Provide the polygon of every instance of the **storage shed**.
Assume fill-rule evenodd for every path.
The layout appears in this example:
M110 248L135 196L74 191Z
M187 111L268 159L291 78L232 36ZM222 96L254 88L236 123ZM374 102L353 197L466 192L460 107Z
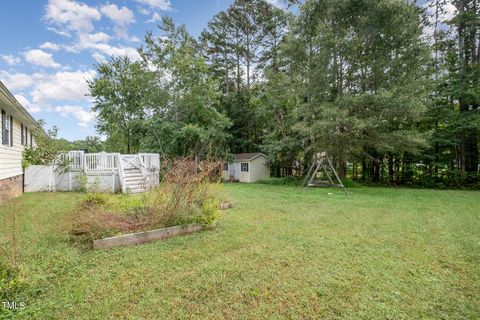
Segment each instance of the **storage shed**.
M244 153L240 154L234 154L234 161L231 163L224 162L223 167L222 176L224 180L235 180L240 182L251 183L270 177L270 171L268 167L267 157L262 153Z

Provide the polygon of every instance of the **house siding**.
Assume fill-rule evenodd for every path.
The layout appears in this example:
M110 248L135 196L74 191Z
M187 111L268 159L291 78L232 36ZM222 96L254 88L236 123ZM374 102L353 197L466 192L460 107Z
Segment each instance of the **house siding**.
M0 180L7 179L5 178L15 177L23 174L22 163L22 159L24 147L21 143L21 124L18 120L14 118L13 121L13 146L0 144Z
M31 116L0 81L0 109L5 120L8 117L10 123L8 144L3 144L3 134L3 125L6 125L5 121L0 122L0 203L4 202L10 198L20 195L23 191L23 172L22 163L23 151L25 147L22 143L22 125L28 130L28 136L33 128L37 128L37 124ZM32 142L28 139L29 146ZM26 140L23 143L26 144Z
M247 181L252 183L260 180L265 179L270 177L270 171L267 164L267 160L264 156L260 156L250 161L249 176L249 181Z

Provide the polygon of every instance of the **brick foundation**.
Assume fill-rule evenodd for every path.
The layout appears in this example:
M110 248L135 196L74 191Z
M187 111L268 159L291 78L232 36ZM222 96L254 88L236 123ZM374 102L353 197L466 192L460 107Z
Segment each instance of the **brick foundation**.
M0 180L0 204L1 204L10 199L18 196L22 194L23 190L23 175L20 175L16 176Z

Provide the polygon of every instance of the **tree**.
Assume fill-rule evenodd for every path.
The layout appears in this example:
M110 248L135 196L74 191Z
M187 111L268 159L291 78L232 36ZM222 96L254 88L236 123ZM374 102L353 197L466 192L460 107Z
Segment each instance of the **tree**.
M105 151L105 147L103 142L100 137L96 136L88 136L83 140L77 140L72 142L71 145L70 149L75 150L83 150L89 153L96 153L100 152Z
M63 147L65 146L62 140L57 140L58 129L55 125L50 129L46 130L45 127L46 123L42 119L38 120L39 128L32 130L32 134L34 138L35 143L24 149L22 161L22 166L25 168L31 165L54 165L60 152L64 151Z
M155 85L153 73L143 68L139 62L133 62L127 57L113 57L108 61L97 65L98 76L89 82L90 93L94 100L94 106L92 110L97 112L97 122L96 127L99 132L107 135L106 145L117 152L133 153L140 151L140 143L145 135L143 123L151 112L159 107L157 103L162 98Z
M347 158L363 161L365 170L374 181L379 181L384 160L389 157L401 158L405 151L415 152L426 146L425 139L416 128L417 120L422 117L425 107L424 103L428 80L429 50L421 39L420 16L416 7L401 1L362 1L345 0L341 1L309 1L302 7L292 32L289 52L293 61L292 68L303 85L298 93L303 100L299 110L302 119L296 127L307 139L310 151L325 149L338 160L340 177L345 177Z
M230 146L233 152L246 152L257 151L261 148L264 124L256 121L258 113L257 106L252 102L252 98L262 85L262 81L268 69L277 64L279 46L286 31L287 17L283 10L275 8L265 0L235 0L228 9L217 14L209 21L208 26L202 33L201 38L204 54L211 69L221 82L223 95L218 109L227 115L233 121L229 131L233 137Z
M458 100L462 121L460 128L460 167L462 172L471 175L476 175L478 171L479 160L478 137L478 122L476 120L480 103L480 32L479 5L476 0L457 0L453 2L457 9L457 15L453 18L451 22L456 28L456 52L451 54L456 55L457 62L455 70L451 70L450 74L452 82L454 98Z
M147 131L142 145L145 150L158 151L168 155L185 156L225 156L228 152L227 142L230 136L225 132L230 125L230 121L225 116L218 112L217 108L220 96L219 83L211 77L210 70L203 57L199 45L195 39L189 35L184 26L176 26L170 18L164 18L160 27L161 35L155 39L149 32L145 39L145 44L140 50L144 67L152 69L158 89L165 94L165 104L160 108L154 110L145 127Z

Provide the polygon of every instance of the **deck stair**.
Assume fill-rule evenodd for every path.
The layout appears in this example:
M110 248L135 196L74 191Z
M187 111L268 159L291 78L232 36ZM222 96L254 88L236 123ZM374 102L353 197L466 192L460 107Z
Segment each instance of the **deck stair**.
M126 189L128 193L142 193L147 191L145 178L139 168L127 168L129 169L124 169L125 175L124 174L124 179L125 189Z

